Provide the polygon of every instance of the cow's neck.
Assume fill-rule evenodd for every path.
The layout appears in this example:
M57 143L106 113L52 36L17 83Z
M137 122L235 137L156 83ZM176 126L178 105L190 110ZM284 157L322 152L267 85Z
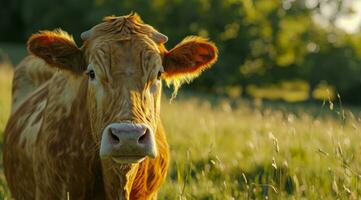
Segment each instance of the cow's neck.
M129 200L129 198L133 182L135 178L137 170L138 170L139 164L128 165L124 165L116 168L112 167L111 162L113 161L102 161L104 186L108 199Z

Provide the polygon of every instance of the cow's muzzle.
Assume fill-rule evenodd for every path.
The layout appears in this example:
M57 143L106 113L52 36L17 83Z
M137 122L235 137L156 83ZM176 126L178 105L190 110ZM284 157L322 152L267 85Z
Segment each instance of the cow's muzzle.
M132 163L136 163L140 162L147 156L154 158L157 156L157 151L156 144L153 131L150 127L145 124L139 123L130 123L113 123L108 125L104 130L102 134L101 144L100 149L100 155L101 159L111 158L114 162L123 164Z

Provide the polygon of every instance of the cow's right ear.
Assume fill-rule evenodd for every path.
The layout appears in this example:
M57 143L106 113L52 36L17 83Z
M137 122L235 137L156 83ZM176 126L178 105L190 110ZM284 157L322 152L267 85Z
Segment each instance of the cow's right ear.
M84 57L82 52L80 48L78 48L72 37L64 31L59 29L54 31L42 31L36 34L33 34L28 41L28 51L36 56L41 58L47 62L51 66L70 71L76 74L80 74L86 69Z

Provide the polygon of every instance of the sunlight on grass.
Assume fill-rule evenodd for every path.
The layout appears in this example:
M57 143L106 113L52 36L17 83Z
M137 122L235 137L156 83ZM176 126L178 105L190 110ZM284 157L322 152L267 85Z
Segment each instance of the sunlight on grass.
M336 95L335 88L325 83L322 83L318 85L312 93L312 96L316 99L323 100L334 99Z
M13 70L11 65L7 62L2 62L4 63L0 63L0 137L1 135L0 142L0 148L2 152L2 143L3 139L2 137L2 133L4 129L11 110L11 85L13 74ZM0 199L10 199L10 197L6 184L5 178L3 172L2 159L2 155L1 153L0 160L1 158L0 165Z
M247 86L247 93L256 98L259 98L273 100L283 100L287 102L297 102L304 101L309 99L309 87L307 83L302 81L284 81L278 84L271 84L267 86L259 87L261 86L251 85Z
M275 109L256 109L244 102L240 102L233 107L226 99L217 104L190 98L183 100L175 100L170 104L164 101L162 111L166 130L171 148L172 160L168 179L160 194L160 199L261 199L267 197L271 199L331 199L340 198L352 199L356 197L360 197L361 189L359 182L361 177L360 165L361 159L359 155L361 135L360 117L361 113L354 114L344 109L346 116L345 120L326 114L315 118L304 109L294 113Z
M247 93L253 97L261 99L276 100L282 100L288 102L299 102L308 100L310 97L310 88L308 83L303 81L283 81L277 84L272 84L265 86L248 85L246 89ZM335 88L325 83L320 83L322 84L317 85L315 89L312 92L312 97L317 100L332 100L336 97L335 92L336 94Z
M13 71L11 65L7 63L0 63L0 132L5 128L6 122L9 116L11 109L10 104L11 106L11 82L13 75Z

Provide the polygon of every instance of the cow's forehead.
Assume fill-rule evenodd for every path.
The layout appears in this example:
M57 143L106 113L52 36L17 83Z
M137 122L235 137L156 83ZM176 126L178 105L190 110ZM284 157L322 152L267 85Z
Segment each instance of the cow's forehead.
M89 41L89 46L87 50L88 64L92 66L91 68L95 70L101 79L106 80L112 77L117 80L125 80L124 77L132 77L138 80L142 80L143 76L149 77L154 76L153 72L162 66L162 55L160 52L160 48L149 38L143 35L133 35L130 39L124 40L106 40L105 36L100 37L92 41Z
M151 39L146 35L142 34L133 34L126 38L119 38L116 34L110 33L108 33L88 41L86 46L87 50L93 52L99 50L97 49L118 48L123 48L121 47L137 49L138 51L149 50L153 51L160 54L161 50L160 45L157 44Z
M106 49L110 47L116 48L120 48L124 47L129 48L133 48L133 51L151 50L157 53L161 53L163 50L163 44L157 44L153 39L154 33L157 32L154 28L149 25L143 23L139 16L135 14L125 16L117 17L109 17L105 18L103 22L97 25L90 29L91 35L85 42L84 49L85 47L86 54L90 55L96 53L100 49Z
M155 65L161 65L161 58L164 48L163 44L155 42L152 34L157 31L149 25L143 23L139 16L134 14L118 17L106 17L103 22L95 26L91 30L91 35L85 42L84 48L86 57L89 63L87 64L94 64L108 74L114 75L117 74L135 74L135 70L140 72L140 67L144 66L149 69L154 68ZM142 69L143 72L148 71L147 69Z
M143 35L134 35L127 39L115 39L111 36L104 35L91 41L88 41L88 43L85 47L86 55L89 61L95 58L99 61L104 60L111 60L115 61L118 60L133 61L131 60L148 59L152 56L156 56L160 57L162 52L162 48L149 38Z

